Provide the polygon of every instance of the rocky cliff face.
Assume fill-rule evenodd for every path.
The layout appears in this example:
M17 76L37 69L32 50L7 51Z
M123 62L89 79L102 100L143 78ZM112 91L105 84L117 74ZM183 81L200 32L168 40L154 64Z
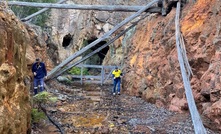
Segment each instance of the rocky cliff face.
M12 11L8 10L5 4L1 2L0 9L0 53L1 51L0 60L0 134L23 134L27 133L27 132L30 127L30 117L31 119L30 113L31 109L30 104L29 91L30 83L26 77L27 73L26 54L26 46L30 44L30 39L27 31L25 27L20 22L16 17Z
M53 43L58 47L59 59L53 62L59 62L69 56L83 47L89 42L93 41L101 36L106 32L119 23L125 18L133 13L117 12L96 11L88 10L89 11L81 10L61 10L53 9L52 12L51 19L48 23L47 31L48 31ZM131 1L119 0L96 0L92 1L84 0L78 1L80 0L69 0L65 3L77 4L90 5L145 5L151 0L135 0ZM109 50L116 51L119 46L120 48L121 41L113 43L116 44L110 46ZM113 56L111 52L108 52L109 57L104 60L105 63L118 61L120 60L113 60L116 59L109 56ZM122 49L117 50L122 52Z
M133 95L140 96L150 102L154 103L160 107L166 107L173 111L183 112L188 109L187 104L184 87L183 88L182 79L177 54L175 36L175 9L171 9L173 10L165 17L156 14L152 14L138 25L132 38L128 43L127 50L125 53L125 66L124 71L125 73L123 85L125 91ZM193 92L197 105L200 110L201 114L205 115L217 123L217 127L219 127L221 122L220 116L221 114L221 102L220 73L221 69L220 65L221 59L221 54L220 50L221 42L220 26L221 24L220 20L221 16L221 2L217 0L206 1L208 0L199 0L194 4L189 3L182 8L181 30L184 38L188 59L193 72L193 75L191 79L191 84Z

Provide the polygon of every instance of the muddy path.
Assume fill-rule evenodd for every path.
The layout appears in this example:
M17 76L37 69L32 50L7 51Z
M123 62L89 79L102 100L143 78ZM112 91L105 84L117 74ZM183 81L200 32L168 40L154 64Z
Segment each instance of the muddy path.
M47 105L47 112L54 121L58 123L60 127L64 132L66 134L111 134L194 134L194 132L191 120L189 114L180 114L171 112L163 108L158 108L154 105L146 102L140 98L135 97L124 94L114 96L111 94L111 90L112 86L108 85L103 86L92 84L82 85L71 84L67 85L56 82L58 81L53 81L48 84L50 88L50 92L54 93L54 95L58 97L58 101L56 103ZM32 134L60 134L59 130L51 123L47 120L32 128ZM211 130L207 129L209 134L217 134Z

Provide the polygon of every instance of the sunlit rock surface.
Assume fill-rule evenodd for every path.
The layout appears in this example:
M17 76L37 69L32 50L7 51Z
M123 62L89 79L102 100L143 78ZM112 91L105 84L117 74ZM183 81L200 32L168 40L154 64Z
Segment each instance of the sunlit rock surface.
M173 111L183 112L188 110L185 93L182 80L177 54L175 36L175 7L167 16L163 17L156 14L152 14L138 25L131 40L127 45L127 51L125 52L125 66L124 70L125 74L123 81L123 86L125 91L132 95L140 96L148 101L156 104L160 107L162 106L168 108ZM220 1L214 0L209 1L205 0L198 0L195 4L189 3L182 8L181 22L181 31L183 35L189 62L193 72L193 76L191 78L191 84L195 100L200 111L200 113L210 118L215 122L217 127L219 127L221 122L221 107L220 103L221 93L221 86L220 75L221 69L220 65L221 61L221 51L220 47L221 39L220 31L221 23L220 21L221 17L221 5Z
M4 3L1 3L0 8L0 53L1 51L0 58L0 134L26 134L30 128L30 117L31 119L30 113L31 109L30 105L29 90L30 84L26 78L27 71L26 54L26 46L30 44L30 39L26 29L16 17L11 10L8 10Z

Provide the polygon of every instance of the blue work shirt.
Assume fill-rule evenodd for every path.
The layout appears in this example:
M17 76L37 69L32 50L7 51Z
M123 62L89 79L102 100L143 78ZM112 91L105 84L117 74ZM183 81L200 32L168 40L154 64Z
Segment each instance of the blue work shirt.
M44 63L42 62L41 61L38 65L38 62L35 62L32 66L32 72L34 73L35 71L36 75L35 74L34 78L38 79L45 78L43 77L47 76L47 71Z

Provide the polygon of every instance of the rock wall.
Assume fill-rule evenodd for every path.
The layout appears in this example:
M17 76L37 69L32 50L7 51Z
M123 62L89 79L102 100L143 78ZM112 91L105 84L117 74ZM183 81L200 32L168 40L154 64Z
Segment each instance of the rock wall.
M42 62L44 62L48 71L50 71L54 66L54 65L53 61L57 61L58 59L58 50L57 46L54 46L54 45L48 37L46 32L42 30L42 28L38 26L28 23L23 23L28 32L30 40L31 41L29 45L27 45L26 50L26 57L28 69L28 73L29 77L33 78L33 75L31 71L31 67L33 63L34 63L36 58L40 58Z
M72 54L80 49L84 46L84 41L89 40L94 38L98 38L108 31L113 27L122 21L127 17L133 13L117 12L96 11L88 10L61 10L53 9L50 21L48 23L49 34L54 44L58 46L59 60L56 62L60 62L65 59ZM135 0L131 1L119 0L95 0L91 1L85 0L69 0L65 3L79 4L86 5L92 4L90 5L145 5L151 0ZM67 47L63 47L62 45L64 37L69 34L70 34L72 38L71 42ZM122 38L120 40L115 42L114 44L110 46L112 50L117 51L122 51L120 47ZM104 63L109 63L109 62L118 64L118 59L111 57L111 52L108 52L109 58L105 58ZM126 26L121 29L123 29L128 26Z
M26 46L30 44L30 39L27 31L25 27L16 17L12 11L8 10L7 6L2 2L0 2L0 53L1 51L0 60L0 134L26 134L30 128L30 117L31 119L30 110L31 112L30 102L29 89L30 85L29 81L26 76L27 76L26 50Z
M135 33L127 45L127 51L125 51L125 63L123 85L124 91L132 95L140 96L150 102L154 103L160 107L165 107L173 111L184 112L188 110L188 108L179 65L177 54L175 36L175 8L173 8L171 12L165 17L155 14L151 15L140 23L136 28ZM221 117L220 119L221 111L221 99L220 73L221 51L220 47L221 43L221 36L220 32L221 22L221 3L217 0L199 0L195 3L189 3L182 8L181 22L181 30L184 38L188 59L193 72L193 75L191 79L191 84L195 100L198 108L201 114L206 116L216 123L216 127L220 129Z

